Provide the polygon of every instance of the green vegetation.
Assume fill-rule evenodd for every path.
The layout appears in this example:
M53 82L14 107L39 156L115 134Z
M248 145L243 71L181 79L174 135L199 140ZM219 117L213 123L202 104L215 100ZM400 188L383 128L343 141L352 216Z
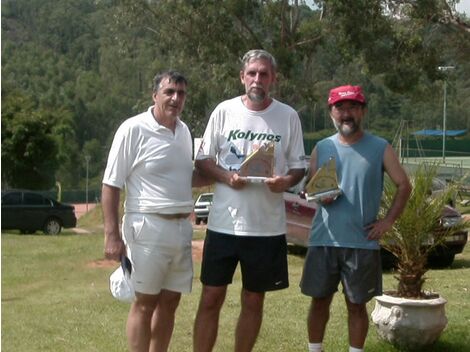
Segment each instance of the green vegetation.
M78 235L71 232L65 232L60 236L24 235L13 233L2 233L2 349L9 352L38 351L74 352L91 351L126 351L125 324L128 306L113 299L108 290L108 278L115 266L102 261L102 233ZM289 259L291 284L288 289L267 294L263 326L256 346L255 351L305 351L307 342L306 327L306 314L310 299L300 294L298 286L302 271L303 257L290 254ZM426 351L461 352L469 346L468 323L470 319L470 306L468 280L470 273L470 246L466 246L465 252L457 257L452 267L444 270L433 270L428 273L427 288L441 293L448 301L446 308L449 321L448 326L437 344ZM196 262L193 293L184 296L177 314L176 326L170 350L177 352L191 351L192 328L201 288L199 281L200 263ZM239 309L240 278L238 274L230 287L222 313L220 332L215 351L228 351L233 349L233 334ZM331 318L325 340L326 350L337 351L347 350L346 314L342 297L338 294L334 299ZM376 337L375 329L371 327L366 347L371 352L399 352L394 348ZM393 273L385 273L384 278L384 287L392 287L394 280ZM202 239L203 231L198 231L197 237ZM373 308L372 301L369 306L369 314Z
M449 186L444 190L431 194L433 182L437 172L437 166L421 164L410 176L412 190L405 208L400 216L395 222L391 230L385 234L380 244L397 258L397 273L395 277L398 281L397 289L393 292L399 297L410 298L422 298L427 296L423 288L426 273L429 269L427 262L428 255L436 246L441 245L445 242L446 237L461 231L469 226L469 221L444 229L441 223L442 211L456 191L455 187ZM384 216L393 203L396 187L387 177L384 190L383 204L380 215Z
M461 212L463 214L470 214L470 202L464 204L468 204L466 205L462 205L461 202L458 202L456 207L460 213ZM467 196L464 200L470 200L470 197Z
M272 52L279 61L279 83L273 95L300 111L304 133L323 135L331 130L325 102L328 91L332 86L347 83L363 85L368 96L370 113L365 125L368 129L390 139L401 120L408 120L412 129L441 128L443 80L447 80L447 129L469 129L470 79L470 22L466 17L453 11L453 1L432 0L428 1L362 0L351 3L340 0L312 1L317 7L309 8L305 1L213 0L198 1L88 0L4 0L1 4L2 30L2 165L2 187L18 187L48 190L59 181L64 189L84 188L86 169L88 165L90 189L99 189L108 150L115 130L124 119L142 111L151 104L150 91L152 77L156 72L170 67L183 71L190 80L189 95L183 117L190 127L194 137L201 136L211 111L218 102L240 93L241 86L238 78L239 58L250 48L264 48ZM456 68L445 74L436 67L452 65Z

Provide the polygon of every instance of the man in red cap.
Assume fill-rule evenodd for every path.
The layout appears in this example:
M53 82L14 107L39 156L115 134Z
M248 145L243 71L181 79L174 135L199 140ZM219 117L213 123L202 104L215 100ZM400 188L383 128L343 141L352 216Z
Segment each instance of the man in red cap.
M362 122L367 111L366 100L360 86L347 85L334 88L330 91L328 102L331 118L337 133L317 143L312 153L310 163L310 175L315 174L316 170L332 158L336 161L337 178L342 194L335 199L322 199L312 225L301 283L302 293L312 297L308 318L309 352L322 351L322 343L329 315L330 305L341 281L348 312L348 319L350 352L362 352L368 330L368 316L366 305L373 297L382 293L382 277L379 241L383 234L389 230L404 208L411 192L411 186L407 176L390 144L381 138L363 131ZM384 170L396 186L395 200L384 218L378 219L378 215L383 188Z

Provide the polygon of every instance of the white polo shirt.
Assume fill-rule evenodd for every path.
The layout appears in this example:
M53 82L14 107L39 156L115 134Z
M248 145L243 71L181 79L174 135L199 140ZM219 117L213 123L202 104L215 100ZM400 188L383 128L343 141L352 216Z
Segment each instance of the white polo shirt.
M190 213L193 207L191 183L193 166L192 161L192 142L190 132L186 124L177 118L175 133L160 124L154 119L151 106L147 111L124 121L118 129L115 135L108 158L107 164L102 183L126 190L125 212L131 212L171 214L175 213Z

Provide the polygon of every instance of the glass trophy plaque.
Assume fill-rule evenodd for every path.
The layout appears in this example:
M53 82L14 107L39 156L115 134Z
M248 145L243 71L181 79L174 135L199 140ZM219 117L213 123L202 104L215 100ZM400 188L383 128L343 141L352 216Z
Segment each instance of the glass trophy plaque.
M273 177L274 161L274 143L268 143L250 154L246 158L241 165L239 171L239 175L243 177L250 182L264 182L268 178Z
M334 158L332 156L324 165L320 167L312 178L311 178L306 187L306 191L305 196L308 201L321 201L324 199L335 199L341 194L341 190L338 184L336 172L336 163Z

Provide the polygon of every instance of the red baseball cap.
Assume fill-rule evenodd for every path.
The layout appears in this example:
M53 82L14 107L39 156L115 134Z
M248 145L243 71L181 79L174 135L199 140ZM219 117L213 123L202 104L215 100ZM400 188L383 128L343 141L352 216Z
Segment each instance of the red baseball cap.
M338 102L347 100L356 101L362 104L366 104L366 100L363 94L362 90L363 89L359 86L344 85L346 86L341 86L331 89L329 93L328 104L330 106L335 104Z

